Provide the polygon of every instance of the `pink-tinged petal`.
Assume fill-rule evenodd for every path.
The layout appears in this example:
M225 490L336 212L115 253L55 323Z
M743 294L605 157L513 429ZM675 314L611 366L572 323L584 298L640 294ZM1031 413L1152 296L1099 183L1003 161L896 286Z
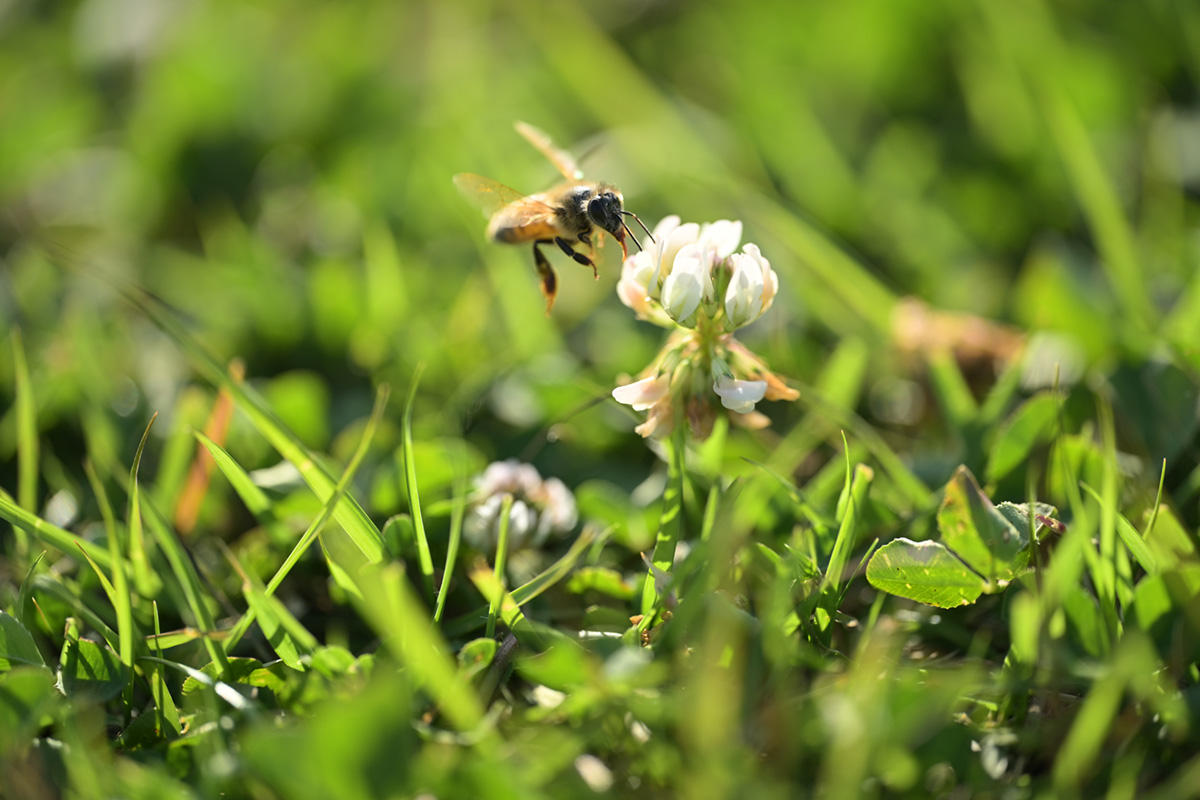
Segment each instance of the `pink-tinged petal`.
M667 394L669 387L668 375L662 375L644 379L622 386L616 387L612 392L612 396L618 402L630 406L636 410L646 410L653 406Z
M640 316L644 316L648 313L650 306L650 301L645 287L630 277L623 275L617 285L617 294L622 303L633 310Z

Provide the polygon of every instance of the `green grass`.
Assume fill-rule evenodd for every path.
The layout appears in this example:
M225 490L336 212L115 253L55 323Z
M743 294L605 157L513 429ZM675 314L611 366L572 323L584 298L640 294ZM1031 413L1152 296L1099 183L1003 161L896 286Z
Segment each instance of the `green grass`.
M0 795L7 797L826 797L1183 798L1200 796L1200 263L1195 106L1200 87L1200 8L1185 2L862 0L797 3L485 3L478 0L308 5L215 1L165 5L135 31L104 4L15 4L0 13L0 585ZM552 184L556 171L512 129L518 119L547 130L646 221L739 219L780 278L774 307L737 337L801 392L796 402L760 402L771 427L747 431L720 418L704 442L684 430L650 444L631 430L643 417L609 395L655 359L664 332L639 320L614 296L621 265L613 242L599 251L599 278L551 252L561 286L548 319L528 250L487 244L483 220L450 179L474 171L530 193ZM527 462L572 491L579 519L569 532L528 531L512 494L495 543L479 530L476 476L506 458Z

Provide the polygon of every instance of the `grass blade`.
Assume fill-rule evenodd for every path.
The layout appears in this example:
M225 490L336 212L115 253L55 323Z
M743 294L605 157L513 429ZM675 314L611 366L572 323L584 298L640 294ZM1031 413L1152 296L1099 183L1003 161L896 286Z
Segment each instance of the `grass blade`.
M511 519L511 511L513 504L513 496L506 493L502 499L498 524L499 528L495 560L494 572L502 590L496 593L490 604L487 620L486 634L488 638L494 638L495 632L496 620L498 616L506 582L505 573L508 548L508 541Z
M112 560L106 551L90 543L83 543L72 533L49 523L17 505L7 494L0 490L0 516L21 529L29 533L36 539L65 553L72 553L78 548L85 551L89 557L102 567L109 568Z
M196 625L205 634L216 632L216 626L205 600L197 573L189 555L161 512L151 504L146 504L146 521L160 549L166 557L175 578L181 588ZM229 663L225 651L209 636L203 636L202 641L212 660L216 663L221 674L225 674Z
M26 575L21 584L14 616L26 629L33 630L31 615L26 613L31 594L33 579L36 570L46 554L43 550L34 560L27 571Z
M141 594L146 597L154 597L161 588L161 582L151 568L147 558L142 521L138 473L145 446L152 427L157 417L156 411L148 424L136 451L130 471L128 498L128 533L129 539L127 544L128 556L133 569L135 581Z
M668 480L664 492L662 514L651 561L652 567L643 588L642 605L643 618L638 628L645 630L653 622L657 605L660 599L655 583L654 568L669 574L674 564L675 553L682 527L682 507L684 480L686 439L683 425L677 425L669 444Z
M120 549L120 542L114 517L106 492L90 462L85 462L85 471L97 500L105 524L109 546L109 553L112 560L112 583L108 585L97 568L106 586L117 617L118 654L123 665L132 673L135 644L139 635L134 624L132 610L132 599L125 570L125 562Z
M440 623L448 595L460 545L464 515L466 506L466 492L465 481L461 475L456 480L454 496L455 500L451 514L451 524L445 565L440 589L438 593L434 615L434 623Z
M16 325L12 329L12 341L14 368L18 471L17 498L19 505L30 512L36 512L37 482L39 467L39 442L37 432L36 405L20 329ZM28 552L29 546L26 530L17 527L15 531L17 538L17 552L23 554Z
M317 537L326 523L334 514L375 436L390 394L390 386L381 383L377 390L375 404L362 436L349 464L319 513L267 585L264 595L271 596ZM254 607L250 607L239 620L224 643L224 652L229 653L239 642L255 619ZM244 474L240 466L230 458L230 464Z
M265 492L255 484L246 471L219 445L201 432L195 431L194 436L205 448L247 508L260 523L272 522L275 518L271 503Z
M423 365L418 365L413 377L405 407L402 426L403 446L403 461L407 495L415 530L419 564L427 596L433 598L433 565L422 517L413 449L412 424L412 411Z
M121 284L118 289L127 300L145 314L165 333L177 343L211 382L229 391L257 429L280 454L297 468L303 478L321 501L325 503L334 493L336 483L331 474L320 462L315 454L278 418L259 394L234 377L218 359L193 337L162 303L139 288ZM381 533L357 502L349 495L342 495L336 502L334 517L369 561L378 563L384 556Z

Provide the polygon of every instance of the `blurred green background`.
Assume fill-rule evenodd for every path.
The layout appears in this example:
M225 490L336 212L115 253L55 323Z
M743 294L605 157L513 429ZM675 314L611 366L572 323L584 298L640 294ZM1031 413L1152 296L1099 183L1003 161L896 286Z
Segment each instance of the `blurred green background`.
M95 277L95 271L140 283L169 303L221 358L242 358L250 376L309 445L344 459L378 381L406 388L418 363L427 365L415 413L418 442L465 437L475 462L520 455L573 486L600 477L633 489L655 458L630 431L634 418L603 398L621 374L635 374L656 351L661 332L635 320L613 294L620 267L614 246L603 250L600 279L554 255L562 286L554 316L546 320L527 249L487 245L481 215L452 187L452 174L471 170L532 193L554 182L554 169L511 128L516 119L533 122L580 155L588 176L613 181L648 225L670 212L691 220L740 219L781 276L777 308L743 337L780 371L806 385L835 352L863 362L855 409L886 432L935 486L962 457L962 444L943 430L912 364L890 348L892 303L902 295L1063 336L1064 361L1107 369L1166 345L1194 364L1200 332L1196 191L1200 184L1200 6L1183 2L856 0L852 2L348 3L98 0L77 3L8 0L0 10L0 315L23 328L39 403L47 485L77 485L86 434L126 463L150 412L164 415L156 435L167 436L181 414L202 423L205 404L180 394L196 377L172 344ZM229 449L247 467L270 466L276 459L245 423L235 419ZM394 472L383 471L369 488L368 511L385 516L402 505ZM13 409L0 416L0 485L15 485ZM1190 442L1193 420L1179 439L1130 445L1142 455L1177 457ZM0 410L13 398L12 348L0 348ZM770 432L732 447L730 464L773 447ZM802 409L765 404L780 432ZM421 480L449 479L431 462Z
M556 171L512 129L518 119L537 125L579 156L589 177L614 182L644 221L740 219L781 278L774 309L738 336L802 391L798 403L761 403L771 430L719 433L688 462L682 517L694 538L708 488L754 473L725 497L715 540L747 545L707 561L679 608L704 609L704 624L680 620L660 651L600 638L577 653L572 718L510 696L499 748L449 745L428 727L417 679L389 670L364 693L355 681L386 635L421 617L363 620L313 551L279 593L325 649L348 648L313 736L274 726L274 710L228 740L295 796L354 796L359 765L388 774L393 795L413 786L540 787L585 791L571 759L592 750L606 757L625 787L789 797L813 785L830 796L889 791L916 796L1010 782L996 794L1026 796L1049 775L1086 795L1111 778L1129 795L1179 767L1177 796L1194 795L1196 682L1194 590L1169 597L1163 575L1149 574L1137 590L1151 610L1122 641L1105 639L1082 560L1099 528L1103 558L1122 563L1121 611L1132 608L1133 568L1114 538L1118 510L1140 526L1166 468L1162 518L1194 549L1200 491L1200 4L1186 0L832 0L736 2L308 2L205 0L0 0L0 486L46 519L96 543L105 533L81 463L90 456L103 482L120 484L151 414L158 413L140 472L145 498L172 509L217 391L173 340L113 288L135 282L161 298L222 363L236 359L281 418L340 475L359 439L379 383L393 387L391 406L351 489L377 523L405 510L400 414L419 365L425 365L414 407L415 457L435 564L442 568L454 479L495 459L522 458L576 491L581 519L613 532L587 556L618 588L600 603L587 586L546 595L527 608L531 619L566 629L625 630L656 526L666 469L608 392L653 359L663 335L617 301L618 248L603 248L599 279L555 253L560 299L547 319L528 249L487 244L484 218L451 184L454 173L476 172L530 193L555 183ZM816 646L797 633L796 595L812 591L830 543L813 544L811 509L831 517L850 462L870 463L878 472L853 545L932 534L937 492L960 462L984 478L992 499L1056 502L1078 548L1020 588L944 614L885 597L858 580L838 607L838 640ZM225 541L248 569L269 577L321 504L294 480L270 497L277 524L259 525L218 474L187 544L223 621L237 615L243 584L225 560ZM976 315L1030 336L1027 359L1007 374L985 356L954 360L898 334L895 312L912 295L935 309ZM38 640L53 653L74 598L108 612L94 575L43 564ZM201 741L174 769L214 794L232 787L224 730L164 744L165 759ZM483 625L463 554L440 631L455 651ZM78 704L79 729L124 781L162 753L149 747L109 762L102 705ZM280 458L240 411L225 446L247 471L273 468ZM19 477L18 342L27 354L38 434L21 447L41 475ZM1150 676L1187 685L1189 710L1163 722ZM0 558L0 589L8 602L29 564ZM99 793L87 757L66 761L74 786ZM769 460L805 493L801 503L751 462ZM163 592L164 630L194 622ZM384 529L389 558L407 553L397 524ZM1080 499L1077 477L1104 491L1102 507ZM181 645L172 659L206 664L200 645ZM26 708L27 738L41 740L42 717ZM526 671L516 691L559 684ZM142 633L154 592L138 590ZM307 698L296 692L286 712L303 718ZM5 524L0 549L18 550ZM655 730L638 737L632 713ZM1050 573L1055 591L1032 591Z

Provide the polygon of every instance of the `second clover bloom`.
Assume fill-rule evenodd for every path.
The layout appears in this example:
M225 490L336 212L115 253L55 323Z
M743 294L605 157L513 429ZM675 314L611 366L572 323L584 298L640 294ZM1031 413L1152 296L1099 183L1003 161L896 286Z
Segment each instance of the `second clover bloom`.
M464 536L478 551L489 552L494 550L498 536L500 513L504 494L512 495L513 501L509 516L509 541L511 549L518 550L524 547L538 547L553 533L567 532L576 525L577 513L574 498L569 489L557 478L543 479L534 466L511 460L491 463L476 480L471 510L464 523Z

